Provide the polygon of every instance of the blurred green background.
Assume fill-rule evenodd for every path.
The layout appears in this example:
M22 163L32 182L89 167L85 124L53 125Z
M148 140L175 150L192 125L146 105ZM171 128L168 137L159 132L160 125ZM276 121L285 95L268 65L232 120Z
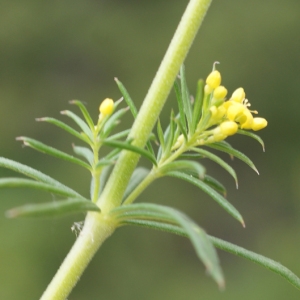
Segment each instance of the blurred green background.
M192 186L174 179L164 179L155 183L140 197L140 201L161 203L183 210L211 234L238 244L279 261L300 275L300 150L299 128L300 44L300 0L246 1L233 0L227 1L215 0L209 12L186 61L188 82L192 93L198 78L205 78L216 59L222 63L218 68L222 73L224 85L231 91L243 85L253 108L269 121L268 127L260 133L266 144L266 154L255 141L242 136L232 137L229 141L252 159L260 171L259 176L240 161L232 161L239 177L239 190L235 189L233 179L214 163L205 162L209 174L214 175L227 186L229 199L243 215L247 228L243 228L208 197ZM35 117L50 116L66 120L58 111L70 108L67 100L78 99L86 102L95 119L100 101L108 96L117 99L121 96L112 78L118 77L125 85L139 108L188 1L70 0L60 1L2 0L0 14L0 155L28 164L76 188L80 192L88 196L89 184L88 174L77 167L22 147L14 138L21 135L33 137L70 153L73 138L48 124L36 124ZM275 274L240 258L218 251L227 280L226 292L220 292L213 281L207 277L190 244L186 239L145 229L126 227L118 230L102 247L90 265L69 299L162 299L203 299L207 300L260 299L268 300L299 299L299 291ZM74 221L83 220L84 215L42 220L9 220L4 217L4 210L29 202L52 201L51 195L25 190L0 190L0 216L0 299L38 299L76 238L70 229ZM162 114L162 123L166 126L170 108L177 108L173 92ZM128 128L133 120L128 114L119 127ZM0 177L16 175L0 168Z

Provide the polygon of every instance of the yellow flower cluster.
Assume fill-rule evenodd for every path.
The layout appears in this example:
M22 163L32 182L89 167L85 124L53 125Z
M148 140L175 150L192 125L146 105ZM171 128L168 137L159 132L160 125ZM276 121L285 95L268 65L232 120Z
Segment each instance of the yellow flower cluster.
M253 117L252 113L257 115L257 111L253 111L249 110L250 104L245 97L245 93L243 88L239 88L235 90L229 100L225 101L225 98L227 94L227 89L223 86L221 86L221 76L220 71L214 70L207 76L206 83L204 90L206 96L212 95L210 102L209 108L211 115L209 122L209 126L218 125L217 127L212 130L212 135L205 141L210 143L223 140L228 136L235 134L239 128L244 129L251 129L255 131L262 129L268 125L266 119L258 117Z

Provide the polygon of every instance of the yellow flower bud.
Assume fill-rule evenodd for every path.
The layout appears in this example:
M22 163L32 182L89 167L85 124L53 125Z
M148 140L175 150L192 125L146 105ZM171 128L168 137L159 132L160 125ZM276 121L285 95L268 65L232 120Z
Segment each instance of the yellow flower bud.
M222 132L220 126L219 126L215 128L214 128L212 132L212 134L206 141L206 143L212 143L224 140L227 136L227 135Z
M220 124L220 129L223 134L227 136L233 135L237 132L238 128L238 126L235 122L231 121L226 121Z
M236 102L242 103L242 102L245 98L245 93L243 88L239 88L235 90L232 95L231 100L235 101Z
M223 86L219 86L214 90L213 97L218 100L223 99L226 97L227 93L227 89Z
M216 71L212 71L208 76L206 80L206 84L209 85L210 88L213 89L217 88L221 83L221 75L219 71L215 70Z
M111 115L113 113L114 105L114 101L112 99L108 98L104 99L106 100L103 100L99 108L100 113L104 116Z
M227 136L221 133L217 133L219 134L215 134L207 138L204 144L208 144L218 142L223 140L227 138ZM200 143L199 145L201 145Z
M260 130L266 127L268 123L266 119L258 117L254 118L253 120L251 129L255 131Z

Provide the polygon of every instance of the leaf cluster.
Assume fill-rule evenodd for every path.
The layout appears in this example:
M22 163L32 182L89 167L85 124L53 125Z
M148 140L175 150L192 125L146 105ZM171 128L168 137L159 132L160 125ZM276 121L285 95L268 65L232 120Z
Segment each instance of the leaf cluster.
M28 178L6 178L0 179L0 188L30 188L42 190L62 198L54 202L29 204L9 210L6 214L9 218L20 217L39 217L63 215L71 213L86 212L90 211L101 213L101 208L97 204L97 200L104 188L114 164L118 158L122 150L135 152L147 158L152 164L152 169L139 167L134 171L123 197L122 203L108 212L109 216L118 227L126 225L134 225L156 229L181 235L189 238L195 249L197 255L205 266L208 272L222 289L224 285L224 278L214 246L254 261L280 274L299 288L300 282L295 275L277 263L227 242L208 236L204 230L183 213L173 208L151 203L133 203L139 196L153 181L164 176L175 177L195 186L206 193L234 218L244 226L244 222L240 213L226 198L226 190L222 183L208 175L201 161L205 159L212 160L228 172L238 186L237 174L233 168L210 149L224 152L231 156L241 160L257 172L256 168L251 160L245 155L231 146L228 142L222 141L206 144L205 148L197 143L198 136L202 133L200 129L207 130L205 126L208 122L210 115L207 104L210 100L204 92L204 81L198 80L195 98L191 96L187 85L184 66L182 66L178 80L173 84L178 106L178 114L171 112L169 125L163 130L159 119L156 128L156 134L150 136L145 148L134 146L129 129L112 134L120 119L129 109L135 119L138 111L132 99L123 84L116 78L117 85L128 107L117 109L122 99L114 103L114 109L112 114L100 118L95 125L85 106L81 101L75 100L69 102L77 106L81 112L82 118L68 110L62 111L63 115L71 119L78 126L77 130L63 122L54 118L44 117L36 120L55 125L81 141L84 145L73 145L74 156L52 147L34 139L22 136L16 139L35 150L80 166L89 171L91 176L90 200L86 198L71 188L43 173L30 167L0 156L0 166L10 169ZM263 141L255 134L242 130L238 130L238 134L246 135L256 140L264 147ZM106 156L99 157L100 150L104 145L113 148ZM155 151L157 143L159 148Z

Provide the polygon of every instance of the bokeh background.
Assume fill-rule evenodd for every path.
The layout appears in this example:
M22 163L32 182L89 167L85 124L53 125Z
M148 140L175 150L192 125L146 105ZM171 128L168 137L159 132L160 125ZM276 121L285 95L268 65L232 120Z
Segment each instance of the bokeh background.
M227 186L229 199L243 215L246 222L246 230L222 210L214 201L192 186L174 179L163 179L155 183L140 197L140 201L162 203L183 210L211 234L238 244L279 261L300 275L300 155L299 122L300 100L299 96L300 78L300 0L247 1L231 0L227 1L215 0L212 5L186 61L188 82L193 93L197 78L204 78L211 71L213 61L219 60L224 83L231 92L238 87L243 86L254 109L269 121L268 127L260 133L266 144L266 152L254 141L243 136L233 137L229 141L253 160L260 172L259 176L244 164L236 160L231 163L239 175L239 190L235 189L234 182L227 173L213 163L205 162L209 174L214 175ZM70 153L73 138L49 124L36 124L35 117L50 116L66 120L58 111L71 108L67 100L78 99L86 102L95 120L100 101L106 97L121 98L113 79L117 77L124 83L139 108L188 1L70 0L61 1L1 0L0 15L0 155L28 164L56 178L88 196L89 184L88 174L77 167L22 147L14 138L21 135L33 137ZM197 299L214 300L239 299L290 300L299 299L299 291L278 276L243 259L218 251L227 280L226 292L220 292L213 281L207 277L190 244L186 239L145 229L126 227L118 230L102 247L90 265L69 299L147 299ZM51 195L25 190L0 190L0 299L38 299L76 238L70 229L74 221L83 221L83 214L62 218L33 220L29 219L9 220L4 217L5 210L29 202L52 201ZM173 92L162 113L162 123L166 126L171 108L177 108ZM133 122L128 113L119 128L128 128ZM0 177L16 175L0 168Z

